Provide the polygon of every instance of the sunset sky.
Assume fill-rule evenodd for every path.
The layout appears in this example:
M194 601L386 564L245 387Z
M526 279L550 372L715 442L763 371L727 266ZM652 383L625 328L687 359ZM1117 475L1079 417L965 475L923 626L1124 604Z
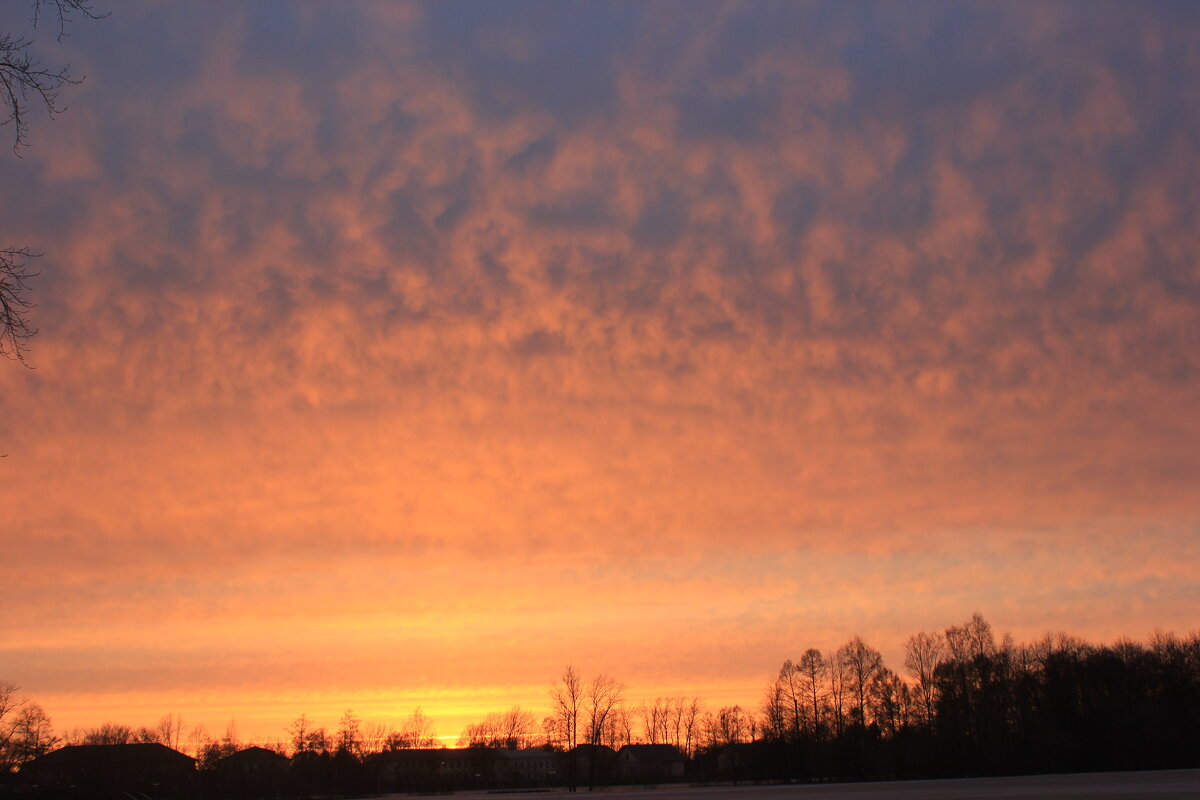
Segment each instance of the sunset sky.
M1022 641L1059 629L1097 641L1200 628L1200 3L716 3L654 2L107 3L109 18L32 31L42 60L87 78L63 92L64 114L32 114L28 146L12 154L12 126L0 128L0 245L40 249L29 366L0 361L0 675L45 707L59 731L109 720L142 726L171 711L218 734L234 718L243 737L277 737L301 712L333 728L344 710L394 724L420 705L443 735L515 702L543 716L549 684L566 665L623 679L631 699L681 694L754 707L783 660L861 635L901 671L903 640L980 614ZM0 31L30 32L28 2L0 10Z

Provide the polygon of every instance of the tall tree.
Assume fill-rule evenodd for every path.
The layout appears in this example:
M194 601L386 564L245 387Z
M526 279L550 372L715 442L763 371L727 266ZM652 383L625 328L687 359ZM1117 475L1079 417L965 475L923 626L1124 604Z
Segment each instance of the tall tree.
M0 248L0 354L24 363L29 341L36 332L27 315L33 305L28 296L29 287L28 281L39 273L28 267L28 261L38 255L28 248L10 248Z
M53 748L61 741L54 735L51 721L41 706L18 694L18 688L14 683L0 682L0 778Z
M68 744L95 745L104 745L127 744L136 741L136 731L126 724L106 722L99 726L91 728L74 730L68 737Z
M81 82L71 74L69 65L61 67L44 67L33 51L34 40L19 34L0 32L0 102L4 103L0 127L11 124L13 128L13 150L16 155L27 142L30 106L42 106L51 117L60 112L59 93L64 86ZM29 340L36 332L28 316L32 303L28 297L28 280L38 274L27 263L40 254L27 247L5 246L0 249L0 354L24 362ZM34 28L46 16L57 21L59 41L66 35L68 25L76 15L95 20L103 15L95 12L89 0L31 0Z
M806 707L805 702L802 670L789 659L785 661L780 670L777 681L780 693L784 702L786 713L785 717L792 741L798 744L801 738L801 731L804 725L803 711Z
M511 709L503 712L491 712L479 723L468 725L461 734L459 740L459 747L475 747L517 749L529 748L533 745L537 726L536 719L533 714L516 706Z
M437 746L438 741L432 720L419 707L414 709L402 725L399 731L387 737L386 748L390 750L428 748Z
M18 719L16 735L11 743L15 752L15 762L19 766L41 756L58 746L61 740L53 731L52 721L39 704L29 703L22 709Z
M819 649L809 648L802 656L798 666L799 672L801 676L802 686L808 708L811 730L814 740L819 739L821 734L821 706L825 693L824 685L829 671L829 665Z
M846 727L846 709L848 680L846 668L839 651L834 651L825 658L828 668L829 701L831 722L834 735L840 737Z
M616 750L628 744L633 743L633 728L634 714L627 708L623 706L617 706L611 713L605 729L603 740L604 744Z
M764 695L761 706L761 711L763 722L763 736L769 741L783 741L789 739L791 734L790 721L790 711L782 679L778 677L769 685Z
M936 671L945 651L943 640L937 633L920 632L910 636L905 645L905 668L914 680L921 723L926 726L932 726L936 701Z
M307 745L309 733L313 726L311 722L304 713L302 714L288 726L287 731L289 735L291 747L293 754L303 752L307 749Z
M679 698L677 707L678 713L677 737L675 743L678 749L690 758L695 754L699 722L703 711L703 705L698 697L694 697L685 703L684 698Z
M995 651L994 637L991 626L977 611L967 622L959 626L949 626L945 632L945 638L951 658L964 663L992 655Z
M316 726L302 713L287 729L293 756L302 753L328 753L330 749L330 738L325 728Z
M585 710L587 725L588 743L597 746L603 744L617 711L623 702L624 686L614 678L601 674L595 676L588 686L585 696Z
M881 734L886 737L894 736L910 721L911 703L911 693L907 684L896 674L886 667L882 667L873 680L871 689L874 711L874 720L879 727Z
M162 716L154 729L158 741L170 748L178 750L181 744L183 727L183 717L178 714L167 714Z
M883 668L883 661L880 653L865 643L860 637L856 636L840 648L837 656L848 684L849 694L853 704L851 708L851 719L854 724L865 726L869 724L870 716L869 700L871 687Z
M360 719L351 709L347 709L340 721L337 736L338 750L360 758L364 753L362 733L362 724Z
M652 703L644 702L635 709L635 713L642 720L643 736L643 742L651 744L660 744L669 742L670 698L656 697Z
M558 730L558 738L564 750L569 752L577 746L580 720L580 711L583 698L583 691L581 678L571 665L567 665L560 679L551 686L550 693L554 720Z
M711 714L706 716L706 731L709 747L720 748L743 743L749 741L753 737L755 726L753 718L739 705L722 707L715 715Z

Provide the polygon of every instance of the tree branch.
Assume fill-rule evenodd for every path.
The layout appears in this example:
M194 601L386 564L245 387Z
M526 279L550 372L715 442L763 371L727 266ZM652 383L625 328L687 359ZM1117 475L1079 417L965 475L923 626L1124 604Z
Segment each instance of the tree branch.
M34 305L26 296L28 289L27 281L40 273L27 268L27 260L41 255L27 248L0 248L0 355L17 360L27 366L24 356L28 348L28 341L36 332L29 322L28 312Z

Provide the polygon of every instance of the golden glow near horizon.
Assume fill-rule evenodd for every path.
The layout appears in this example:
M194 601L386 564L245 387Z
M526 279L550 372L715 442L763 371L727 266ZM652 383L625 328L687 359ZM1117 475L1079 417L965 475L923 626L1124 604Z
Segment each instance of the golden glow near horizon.
M1199 15L1189 7L943 5L714 3L699 13L670 3L489 6L450 3L246 4L230 9L127 3L42 52L88 76L67 92L68 113L34 122L23 158L0 157L0 244L41 249L31 370L1 363L0 675L46 707L59 730L111 720L141 726L173 711L219 735L232 718L244 738L278 739L301 712L333 729L344 710L393 725L421 706L446 741L482 715L518 704L542 717L549 685L567 663L625 681L632 702L669 694L753 707L783 660L862 635L899 671L907 635L960 622L976 611L1023 641L1057 629L1096 640L1196 629L1200 594L1200 248L1197 84Z

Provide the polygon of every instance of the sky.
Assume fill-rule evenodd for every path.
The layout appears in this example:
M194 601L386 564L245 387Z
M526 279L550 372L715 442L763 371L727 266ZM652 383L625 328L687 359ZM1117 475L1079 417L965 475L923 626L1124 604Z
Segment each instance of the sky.
M565 665L622 679L631 700L670 694L754 707L783 660L862 635L900 672L905 638L981 615L1022 641L1060 630L1100 642L1200 625L1200 49L1200 5L1193 3L447 2L112 3L108 18L32 30L37 53L87 79L64 89L61 115L32 114L28 147L0 152L0 242L39 250L29 367L0 362L0 676L43 705L60 731L108 720L147 726L170 711L219 733L232 718L244 737L278 737L301 712L332 728L345 709L387 724L421 706L443 736L513 703L544 714L549 686ZM0 12L0 30L31 32L20 2Z

